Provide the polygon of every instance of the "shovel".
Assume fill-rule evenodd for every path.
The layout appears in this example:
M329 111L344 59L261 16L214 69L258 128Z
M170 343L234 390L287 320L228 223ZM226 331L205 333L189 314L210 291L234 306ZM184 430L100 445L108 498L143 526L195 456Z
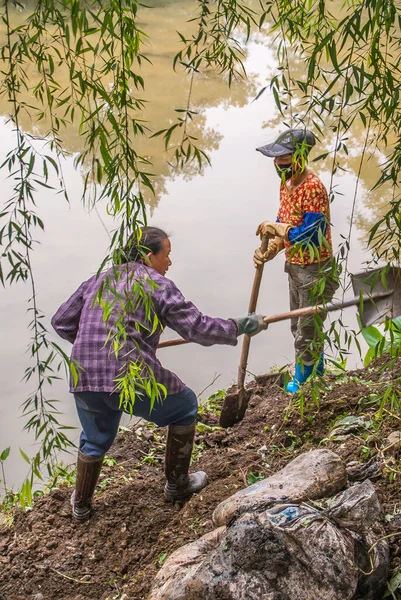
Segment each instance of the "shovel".
M243 339L240 362L238 370L238 374L237 387L238 391L235 396L226 395L222 408L219 421L221 427L229 427L232 420L232 414L236 414L237 422L243 419L250 397L251 391L245 389L245 384L246 370L250 348L251 338L249 335L245 334ZM249 304L248 315L256 311L258 297L264 268L264 262L256 268ZM263 236L260 248L262 253L267 252L269 241L268 237Z
M382 322L388 317L393 318L401 314L401 269L394 267L381 267L376 269L352 275L351 279L355 297L343 302L333 302L321 305L307 307L263 318L265 323L269 324L322 312L330 312L352 306L359 306L359 314L362 325L365 327ZM242 420L246 410L250 394L241 394L241 388L235 393L226 395L221 412L220 423L221 427L229 427ZM189 342L183 339L176 339L160 343L159 348L184 344ZM241 368L241 361L239 372Z

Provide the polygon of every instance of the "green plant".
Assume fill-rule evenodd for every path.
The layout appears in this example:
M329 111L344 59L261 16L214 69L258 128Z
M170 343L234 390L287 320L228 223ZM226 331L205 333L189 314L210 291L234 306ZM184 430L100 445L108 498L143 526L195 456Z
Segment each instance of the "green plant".
M364 359L364 366L368 366L372 359L380 357L386 352L391 358L396 358L400 356L401 350L401 317L397 317L393 319L386 319L382 332L377 327L371 326L361 328L361 332L369 347Z
M0 513L6 514L10 513L8 518L10 523L12 522L14 509L18 507L28 509L32 507L35 501L52 490L63 485L71 487L75 486L76 472L75 466L67 465L61 463L54 466L51 476L43 484L42 489L37 489L27 494L26 490L16 489L9 489L5 483L5 476L3 472L5 493L0 503Z
M160 569L162 567L169 553L165 552L158 555L157 563L157 565Z
M152 447L146 455L142 457L141 462L144 464L154 465L158 465L161 459L160 455L158 454L158 450L154 447Z
M371 399L378 405L377 418L381 419L385 410L389 410L394 413L395 412L399 412L401 408L401 394L398 382L392 382L385 386L384 390L380 390L375 394L370 395Z
M2 476L2 480L0 480L0 481L3 485L4 491L7 492L7 487L5 471L4 467L4 463L8 457L10 453L11 448L7 446L0 454L0 464Z
M291 430L285 430L285 434L286 434L288 440L290 440L290 446L286 447L291 450L292 450L302 445L302 439L296 434Z
M384 594L383 598L391 597L397 599L395 600L400 600L401 596L401 567L399 567L394 570L390 579L388 583L388 590Z
M198 410L198 415L203 416L209 413L213 413L219 415L221 410L222 403L226 395L227 391L222 389L217 391L207 398L207 399L200 402Z
M319 409L321 400L327 390L324 380L319 377L312 377L302 386L301 386L292 403L294 407L298 409L301 419L304 418L310 399L315 408Z
M254 474L253 472L249 472L247 476L247 481L248 485L251 485L255 483L264 479L265 477L262 473Z
M102 489L107 487L111 485L115 480L115 478L113 477L104 477L97 483L97 487ZM97 493L101 493L99 491L99 489Z
M47 492L61 485L66 485L72 488L75 484L76 476L76 469L75 465L63 465L62 463L58 463L53 470L52 477L48 479L48 480L44 487L44 491Z
M202 455L204 450L204 446L203 443L194 443L193 448L191 459L191 465L195 463L199 460Z
M206 432L213 433L211 432L222 430L223 428L219 426L210 426L199 421L197 423L197 431L201 433Z

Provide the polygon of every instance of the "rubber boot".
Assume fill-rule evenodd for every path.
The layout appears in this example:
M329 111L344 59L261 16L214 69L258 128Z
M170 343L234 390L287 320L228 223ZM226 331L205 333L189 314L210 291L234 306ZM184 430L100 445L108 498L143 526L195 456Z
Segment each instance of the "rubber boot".
M168 430L165 458L165 470L166 482L164 490L165 498L170 501L176 500L192 494L198 492L206 486L208 482L206 473L202 471L190 474L188 473L192 451L196 427L196 421L189 425L169 425Z
M299 389L299 388L310 376L312 374L314 365L302 365L298 362L295 369L294 376L293 380L288 383L286 387L286 391L290 393L296 393Z
M316 371L317 375L321 377L324 375L325 361L325 356L323 352L322 352L319 358L319 361L317 365Z
M104 456L90 456L78 451L76 486L71 498L72 509L73 517L80 522L84 522L90 518L92 510L92 498L100 473Z

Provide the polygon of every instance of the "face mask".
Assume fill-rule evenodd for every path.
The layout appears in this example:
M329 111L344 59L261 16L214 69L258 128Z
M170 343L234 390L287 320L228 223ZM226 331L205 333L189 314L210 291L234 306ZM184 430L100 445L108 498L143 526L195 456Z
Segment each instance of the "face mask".
M289 163L278 165L275 163L274 165L277 173L280 179L283 180L289 180L292 176L293 175L292 168L292 163Z

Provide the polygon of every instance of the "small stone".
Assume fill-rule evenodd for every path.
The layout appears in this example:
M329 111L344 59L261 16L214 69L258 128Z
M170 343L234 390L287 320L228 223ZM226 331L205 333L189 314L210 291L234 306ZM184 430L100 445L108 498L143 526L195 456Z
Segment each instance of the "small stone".
M388 437L385 444L385 448L384 449L393 454L397 453L400 450L401 446L401 432L399 431L393 431Z
M37 593L37 594L32 595L30 600L44 600L44 597L42 593Z
M366 439L365 443L370 447L376 447L374 446L380 442L380 441L379 437L373 434L370 434Z

